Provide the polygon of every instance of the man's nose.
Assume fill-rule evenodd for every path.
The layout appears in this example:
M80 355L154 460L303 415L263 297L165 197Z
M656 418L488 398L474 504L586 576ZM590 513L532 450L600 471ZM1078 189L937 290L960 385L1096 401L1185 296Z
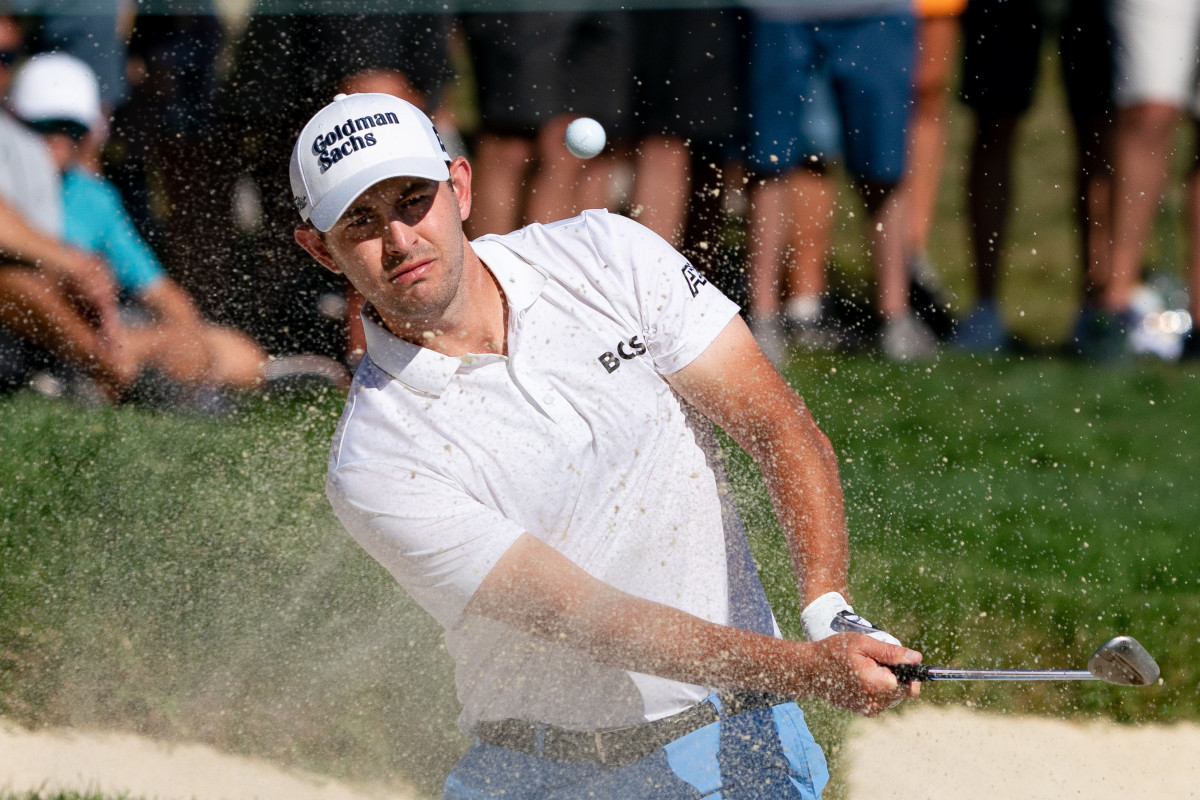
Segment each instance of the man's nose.
M411 227L396 219L391 219L387 223L383 238L385 245L389 252L404 254L411 250L417 238Z

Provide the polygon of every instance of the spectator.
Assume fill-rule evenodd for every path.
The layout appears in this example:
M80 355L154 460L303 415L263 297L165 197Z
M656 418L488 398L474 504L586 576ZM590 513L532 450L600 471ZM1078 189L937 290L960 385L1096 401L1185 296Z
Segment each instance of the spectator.
M129 99L117 108L104 154L104 173L120 188L124 203L139 231L160 256L169 275L193 296L204 316L224 323L237 319L229 308L231 274L211 267L232 262L228 222L231 199L225 189L229 152L218 131L216 102L218 85L217 63L226 34L210 0L194 2L197 13L188 15L144 14L137 16L129 46Z
M909 123L907 153L907 173L902 187L905 223L904 246L908 271L913 284L914 306L941 338L950 336L951 327L941 282L929 254L930 235L937 216L938 197L949 132L948 105L949 88L956 71L961 15L968 0L917 0L917 55L914 70L914 104Z
M742 133L741 65L746 51L744 15L732 9L644 9L631 15L636 45L634 68L632 72L635 139L635 178L630 205L636 219L677 247L687 246L689 258L695 261L695 239L713 241L717 221L711 208L700 208L704 198L719 195L721 172L735 139Z
M631 88L629 78L633 63L633 33L628 12L561 11L557 12L473 13L462 17L473 59L480 106L480 129L474 145L474 161L480 166L475 176L480 201L468 225L472 235L510 231L524 221L546 221L587 208L608 207L611 196L611 150L585 162L569 154L563 142L566 127L576 116L592 116L605 127L610 144L625 141L630 131Z
M135 367L124 352L122 330L118 321L113 280L102 261L62 242L61 184L58 171L42 141L0 107L0 324L0 382L6 390L22 385L36 366L38 345L94 376L102 386L116 388L132 379ZM22 31L13 16L0 15L0 96L7 95L14 65L22 52Z
M750 147L751 165L758 175L752 193L750 319L757 338L776 364L786 357L780 313L780 257L792 231L788 211L807 202L799 175L824 161L821 153L807 152L797 133L808 103L816 96L815 81L825 80L839 117L838 135L848 171L866 204L877 290L877 310L882 318L881 347L888 358L901 361L928 358L935 354L935 337L910 309L898 196L894 191L904 175L905 131L911 96L911 69L914 51L914 26L909 0L898 0L865 6L819 0L790 5L765 5L757 9L750 67L750 110L756 126Z
M1123 349L1130 324L1130 301L1170 167L1173 139L1181 119L1186 113L1200 132L1200 85L1197 65L1200 61L1200 2L1193 0L1161 3L1142 0L1117 0L1112 4L1118 45L1115 90L1118 109L1112 223L1111 277L1105 287L1101 312L1092 318L1091 332L1096 335L1101 355ZM1184 342L1183 357L1190 359L1200 358L1200 340L1194 326L1200 322L1200 181L1196 167L1200 159L1193 159L1187 179L1187 209L1190 274L1189 303L1193 326Z
M82 4L60 0L16 0L14 6L30 21L26 31L30 51L34 53L58 51L70 53L87 64L97 76L100 86L102 114L95 131L80 144L78 159L93 171L99 171L101 163L100 147L96 144L107 139L109 122L114 112L129 98L126 71L127 45L137 5L133 0L90 0Z
M1098 295L1098 283L1106 270L1108 225L1107 198L1111 183L1111 145L1110 38L1103 4L1088 0L1071 0L1059 24L1040 0L1002 0L998 2L970 1L962 19L964 32L962 98L974 113L975 127L968 180L968 207L974 267L975 303L958 327L956 345L972 352L992 352L1009 346L1010 335L997 305L997 287L1003 250L1007 241L1012 160L1018 124L1031 104L1039 70L1044 33L1057 26L1057 40L1076 149L1076 213L1084 269L1084 307L1091 307ZM1087 349L1088 334L1076 332L1077 346Z
M173 383L187 387L247 389L258 388L264 381L301 368L343 385L349 378L339 366L310 358L270 361L265 351L241 331L208 323L199 315L189 295L164 273L153 253L135 231L113 185L84 170L78 162L78 142L94 128L100 112L98 84L94 73L81 61L63 52L37 55L21 69L13 86L11 104L15 113L41 135L62 178L62 204L65 241L83 249L104 255L122 292L137 302L123 313L122 359L129 372L104 388L113 400L120 396L143 370L153 369ZM77 314L71 329L87 327L87 317ZM55 319L43 319L41 326L54 332ZM63 313L71 313L66 304L61 303ZM70 329L57 332L71 337Z
M632 12L634 39L632 188L625 211L669 241L735 301L745 301L745 266L725 243L726 220L733 211L726 192L743 189L737 182L745 130L745 60L749 44L749 21L745 10L730 8L662 8Z
M778 270L784 274L778 288L752 292L751 321L764 337L773 336L772 327L757 320L774 318L780 312L756 310L756 306L782 300L782 324L774 343L765 337L767 354L781 352L789 343L810 350L831 350L844 344L843 337L836 332L829 314L827 295L827 267L832 243L834 218L838 202L838 185L831 171L833 162L842 158L841 131L831 83L826 71L815 72L796 118L797 146L806 155L785 178L786 194L765 187L752 193L754 205L751 219L749 252L752 285L772 287L773 277L755 278L760 275L771 276ZM782 214L786 223L780 226L769 223Z

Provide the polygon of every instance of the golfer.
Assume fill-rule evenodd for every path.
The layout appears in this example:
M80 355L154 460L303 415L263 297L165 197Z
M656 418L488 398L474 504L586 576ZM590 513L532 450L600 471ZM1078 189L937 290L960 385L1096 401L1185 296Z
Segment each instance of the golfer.
M349 533L443 626L471 747L445 782L445 798L736 798L819 797L827 778L825 761L793 699L813 695L868 716L918 693L881 664L918 663L921 657L855 615L846 601L847 539L836 457L800 399L763 356L733 304L663 240L631 220L601 211L468 241L462 229L471 209L471 167L464 158L449 158L427 116L388 94L335 97L301 132L291 158L291 181L301 220L294 237L322 266L346 276L368 301L363 314L367 345L333 441L326 494ZM759 464L791 552L809 642L784 641L766 602L721 467L713 423L727 431ZM869 632L834 635L848 625Z

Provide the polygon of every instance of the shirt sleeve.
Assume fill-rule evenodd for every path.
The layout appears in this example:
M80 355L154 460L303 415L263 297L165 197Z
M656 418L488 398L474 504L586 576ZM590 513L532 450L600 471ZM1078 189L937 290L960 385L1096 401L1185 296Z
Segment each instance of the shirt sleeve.
M608 270L621 285L610 299L637 320L656 368L661 374L671 374L688 365L705 350L738 312L738 306L728 298L679 252L651 230L623 216L601 212L585 212L584 216L595 247Z
M70 171L63 185L65 218L64 238L69 244L103 256L109 265L120 288L135 294L140 294L153 286L164 277L165 273L157 257L135 227L125 208L115 187L106 182Z
M447 630L454 626L482 581L516 539L524 532L521 527L431 472L374 461L358 461L330 470L325 490L336 515L353 538L394 577L401 586Z

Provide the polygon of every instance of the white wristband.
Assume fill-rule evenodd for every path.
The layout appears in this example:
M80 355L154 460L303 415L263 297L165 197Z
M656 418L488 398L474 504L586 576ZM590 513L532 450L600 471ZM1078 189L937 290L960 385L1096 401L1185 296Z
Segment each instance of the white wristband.
M841 594L836 592L829 592L812 601L801 613L802 628L806 638L810 641L816 642L839 633L850 632L862 633L885 643L900 645L899 640L873 625L865 619L857 615Z

